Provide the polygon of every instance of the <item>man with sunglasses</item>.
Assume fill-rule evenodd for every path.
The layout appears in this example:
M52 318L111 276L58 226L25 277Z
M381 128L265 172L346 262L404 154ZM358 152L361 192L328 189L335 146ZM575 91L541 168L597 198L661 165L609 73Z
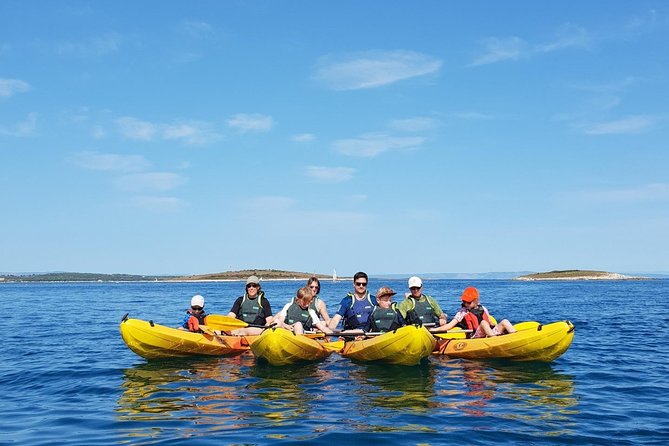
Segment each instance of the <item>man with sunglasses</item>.
M367 288L368 286L368 277L366 273L362 272L357 272L354 276L353 282L354 284L354 291L349 293L341 300L339 308L337 312L331 319L328 325L330 329L335 329L341 320L343 320L343 330L356 329L364 327L367 323L369 317L377 303L375 296L371 295Z
M254 275L247 277L246 284L246 289L244 295L239 297L235 300L228 316L236 318L249 324L258 325L268 325L272 319L272 313L270 304L261 288L259 278ZM234 330L232 334L259 334L263 330L260 328L249 327L242 329Z

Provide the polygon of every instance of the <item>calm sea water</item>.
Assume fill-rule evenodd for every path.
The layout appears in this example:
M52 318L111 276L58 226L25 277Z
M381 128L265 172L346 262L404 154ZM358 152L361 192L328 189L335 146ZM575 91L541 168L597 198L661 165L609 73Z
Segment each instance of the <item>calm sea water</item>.
M321 363L278 368L257 362L250 353L234 358L205 358L148 362L128 350L120 337L118 325L123 314L177 327L193 293L204 294L209 312L225 314L244 286L240 283L122 283L0 284L0 339L4 340L0 352L0 444L286 444L324 442L342 444L488 444L494 442L509 444L667 444L669 440L669 335L669 281L537 282L443 280L426 282L426 292L437 297L447 314L456 311L460 291L471 284L480 288L483 302L498 319L550 321L569 319L577 326L574 342L565 355L549 365L455 360L435 356L416 367L358 364L335 355ZM267 282L263 287L277 312L302 282ZM331 314L351 284L324 282L322 292ZM403 292L406 282L370 280L372 290L387 284Z

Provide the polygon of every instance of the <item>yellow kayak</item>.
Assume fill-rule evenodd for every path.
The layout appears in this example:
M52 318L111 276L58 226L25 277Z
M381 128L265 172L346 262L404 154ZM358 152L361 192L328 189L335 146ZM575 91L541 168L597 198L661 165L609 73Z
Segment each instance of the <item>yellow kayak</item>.
M272 328L266 330L259 336L254 341L251 345L251 349L254 355L259 358L263 358L273 365L283 365L292 364L297 362L322 360L331 354L332 350L325 348L323 343L303 335L297 335L290 331L283 328Z
M538 323L527 322L516 325L518 331L515 333L492 337L469 339L439 339L436 353L446 355L453 358L476 359L492 359L496 358L517 361L534 361L551 362L560 356L569 348L574 336L574 326L570 321L564 320L543 325Z
M436 341L433 335L424 327L410 325L399 328L395 331L362 340L347 341L340 353L345 357L359 361L379 361L392 364L409 365L416 365L424 358L428 357L434 349Z
M249 340L240 336L220 336L203 333L195 333L184 330L177 329L137 319L130 319L125 316L120 325L121 336L128 347L138 355L147 359L154 359L203 355L222 356L239 354L249 350Z

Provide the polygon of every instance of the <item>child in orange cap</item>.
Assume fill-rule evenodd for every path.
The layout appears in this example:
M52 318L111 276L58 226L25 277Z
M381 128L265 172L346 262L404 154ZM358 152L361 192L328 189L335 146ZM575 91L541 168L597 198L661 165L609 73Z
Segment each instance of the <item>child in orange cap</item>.
M439 327L438 331L445 331L453 328L457 326L463 329L472 330L471 338L491 337L507 333L513 333L516 331L510 322L505 319L495 325L492 324L490 318L488 310L484 306L479 303L479 291L474 287L468 287L463 292L461 296L462 306L460 310L455 314L452 320L443 326Z

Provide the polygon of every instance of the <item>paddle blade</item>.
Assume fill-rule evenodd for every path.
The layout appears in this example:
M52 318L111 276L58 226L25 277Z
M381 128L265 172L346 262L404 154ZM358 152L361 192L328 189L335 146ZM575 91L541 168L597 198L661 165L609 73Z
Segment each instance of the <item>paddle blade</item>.
M231 317L223 315L211 314L206 316L206 322L208 326L214 329L227 331L247 327L249 324L241 320Z

